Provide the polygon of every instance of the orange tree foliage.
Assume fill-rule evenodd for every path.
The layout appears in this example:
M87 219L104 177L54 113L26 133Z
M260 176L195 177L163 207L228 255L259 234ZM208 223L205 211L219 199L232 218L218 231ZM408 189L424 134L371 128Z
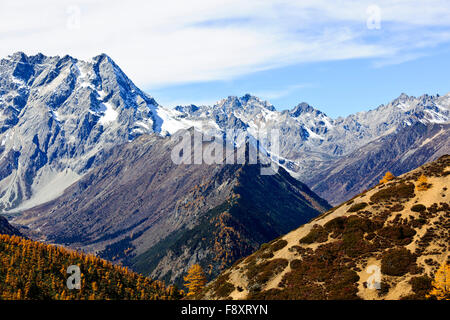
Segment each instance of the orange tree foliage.
M60 246L51 245L29 240L16 236L0 235L0 299L56 299L66 300L89 299L97 300L102 299L177 299L182 297L182 293L172 286L166 287L164 283L153 280L131 271L127 268L112 263L94 256L66 249ZM81 272L81 289L68 289L66 283L69 276L66 269L71 265L79 265Z
M202 288L206 285L206 277L203 270L201 266L197 264L193 264L188 271L188 275L184 277L184 281L186 281L185 286L189 289L188 296L194 295L199 292L200 292Z
M430 295L435 297L440 300L450 300L450 265L448 262L444 261L436 273L435 278L432 284L433 288L430 293Z
M428 189L429 187L427 177L423 174L418 178L417 182L416 187L418 191L424 191Z
M380 183L385 183L394 179L395 177L391 172L387 171L385 175L380 181Z

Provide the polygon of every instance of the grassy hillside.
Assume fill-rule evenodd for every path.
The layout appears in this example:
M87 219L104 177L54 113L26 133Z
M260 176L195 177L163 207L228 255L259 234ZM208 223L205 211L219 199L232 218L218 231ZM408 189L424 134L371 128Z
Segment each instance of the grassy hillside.
M161 281L154 281L136 273L130 272L127 268L115 265L91 255L87 255L57 246L44 244L39 242L28 240L18 236L13 236L2 234L0 238L0 299L64 299L174 299L181 298L181 293L172 286L166 287ZM66 283L69 276L66 269L71 265L78 265L81 270L81 289L68 289Z
M221 299L423 299L437 297L449 297L449 270L450 216L449 193L450 156L444 156L439 159L402 176L384 182L323 214L307 224L263 246L256 252L224 272L214 281L210 283L197 298ZM433 288L442 289L439 296ZM378 289L371 286L375 282L379 284Z

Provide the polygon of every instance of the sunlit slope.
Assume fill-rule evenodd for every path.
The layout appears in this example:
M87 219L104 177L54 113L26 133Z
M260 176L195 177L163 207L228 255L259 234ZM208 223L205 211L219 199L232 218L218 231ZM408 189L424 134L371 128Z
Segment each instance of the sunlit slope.
M72 300L81 299L176 299L180 297L180 293L173 287L166 287L161 281L154 281L136 273L130 272L127 268L115 265L91 255L84 254L59 247L29 240L16 236L0 235L0 299L68 299ZM81 286L80 290L67 288L67 280L71 275L66 272L70 265L79 265L81 272Z
M449 204L450 156L446 155L437 160L392 180L382 183L323 214L309 223L262 247L255 253L237 263L208 285L199 298L221 299L225 298L240 299L375 299L430 298L430 291L438 269L448 271L449 233L450 208ZM370 284L380 283L378 290Z

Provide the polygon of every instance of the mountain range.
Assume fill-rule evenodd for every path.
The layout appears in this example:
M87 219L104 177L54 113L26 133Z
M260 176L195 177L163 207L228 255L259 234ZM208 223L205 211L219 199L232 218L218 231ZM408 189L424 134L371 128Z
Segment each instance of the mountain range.
M272 128L280 131L281 137L279 154L271 154L272 159L289 171L291 175L308 184L316 192L331 203L336 204L371 186L379 179L387 165L397 162L396 174L400 174L449 152L448 133L450 95L413 97L403 94L392 102L372 110L334 119L304 102L290 110L278 111L268 102L248 94L240 98L231 96L211 106L180 106L173 109L162 107L150 96L135 86L111 58L104 54L95 57L90 61L82 61L72 57L49 57L39 54L31 57L19 52L0 61L0 187L0 210L11 213L20 211L51 200L62 194L64 189L104 162L108 148L131 141L140 135L155 133L163 136L172 135L178 130L193 127L203 132L224 134L228 129L242 130L256 137L259 132L261 147L267 147L269 142L264 137ZM336 176L365 177L348 180L339 188L335 188L336 183L342 183ZM392 139L399 142L394 151L390 147ZM381 161L383 170L378 170L376 164Z
M48 57L41 54L30 56L18 52L0 61L0 213L9 217L22 233L30 237L95 253L101 257L130 266L135 270L169 282L180 283L188 265L200 263L211 279L237 260L254 252L259 246L304 224L330 208L374 186L387 170L399 175L450 152L449 133L450 95L413 97L402 94L396 100L372 110L334 119L304 102L289 110L279 111L270 103L249 94L240 97L230 96L210 106L179 106L173 109L159 105L155 99L137 87L111 58L103 53L86 62L69 56ZM174 164L170 153L176 145L174 137L183 132L220 136L231 142L232 152L259 147L262 156L279 165L279 171L272 175L259 175L262 164ZM279 151L272 152L269 136L272 129L280 132ZM238 131L248 133L248 140L229 133ZM203 141L203 146L220 143Z

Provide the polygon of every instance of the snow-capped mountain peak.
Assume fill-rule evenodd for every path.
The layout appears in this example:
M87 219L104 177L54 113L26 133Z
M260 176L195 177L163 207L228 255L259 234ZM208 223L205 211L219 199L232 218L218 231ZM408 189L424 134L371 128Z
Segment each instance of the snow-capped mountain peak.
M228 130L243 130L255 139L260 139L263 150L270 151L268 135L274 129L280 133L280 149L275 156L278 161L293 174L304 177L312 174L330 161L338 159L379 138L415 124L449 124L450 95L438 96L424 95L418 98L402 94L391 102L375 109L333 119L306 103L300 103L291 110L279 111L269 102L249 94L240 97L230 96L210 106L179 106L174 109L165 108L157 103L152 97L138 88L109 56L101 54L88 61L79 60L67 55L50 57L40 54L29 56L22 52L18 52L0 61L0 166L0 211L31 206L56 196L53 191L63 189L106 158L108 149L119 144L128 142L143 134L173 135L178 130L193 127L206 133L223 135Z
M104 54L95 57L90 61L82 61L67 55L63 57L48 57L42 54L28 56L22 52L18 52L0 61L0 162L13 155L17 158L9 168L0 174L0 211L16 207L24 201L23 205L30 206L50 198L51 192L37 198L35 190L42 190L43 186L53 182L61 185L62 190L101 160L105 150L115 145L127 142L142 134L152 133L161 128L161 119L158 114L159 105L154 99L136 87L111 58ZM2 182L5 177L9 178L8 183Z

